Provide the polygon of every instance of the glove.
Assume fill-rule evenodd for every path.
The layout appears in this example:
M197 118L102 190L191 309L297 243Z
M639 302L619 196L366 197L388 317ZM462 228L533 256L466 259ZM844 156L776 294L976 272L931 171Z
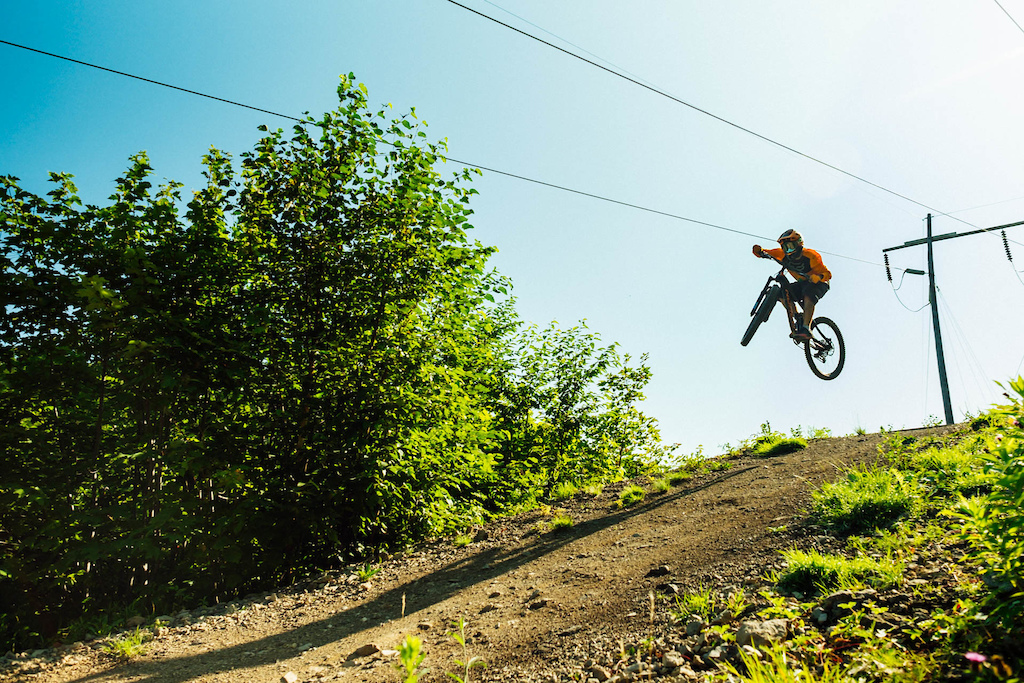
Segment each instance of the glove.
M807 280L812 283L816 283L819 281L817 276L813 274L809 274L807 277Z
M760 258L764 258L764 253L762 247L759 245L753 245L753 255Z

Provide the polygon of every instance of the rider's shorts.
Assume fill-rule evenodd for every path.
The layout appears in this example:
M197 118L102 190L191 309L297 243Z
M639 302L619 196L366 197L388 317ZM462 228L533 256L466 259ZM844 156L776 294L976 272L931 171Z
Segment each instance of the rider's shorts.
M821 299L829 289L829 284L825 282L814 283L806 281L795 281L790 283L790 294L797 302L802 303L804 297L809 296L815 303Z

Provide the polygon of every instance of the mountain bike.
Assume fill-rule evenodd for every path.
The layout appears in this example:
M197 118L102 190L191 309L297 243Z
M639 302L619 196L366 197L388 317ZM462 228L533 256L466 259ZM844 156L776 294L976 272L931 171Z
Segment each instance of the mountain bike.
M827 317L817 317L812 320L810 327L811 337L805 340L793 340L797 346L803 345L807 363L816 376L824 380L830 380L836 378L842 370L845 362L845 347L842 335L837 325ZM802 315L799 304L791 298L784 266L778 273L770 277L751 311L752 318L741 340L741 345L746 347L761 324L767 321L776 304L781 302L786 312L791 332L796 332L797 320L788 314L790 310L796 311L797 315ZM780 263L775 257L765 256Z

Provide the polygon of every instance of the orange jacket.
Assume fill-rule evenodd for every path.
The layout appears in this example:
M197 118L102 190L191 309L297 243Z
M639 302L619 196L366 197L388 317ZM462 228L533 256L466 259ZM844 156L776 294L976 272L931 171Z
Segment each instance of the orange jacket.
M770 255L780 261L790 274L797 280L808 280L814 283L821 282L828 282L831 278L831 273L825 266L818 252L806 248L802 249L799 255L786 257L781 247L773 249L763 249L763 253Z

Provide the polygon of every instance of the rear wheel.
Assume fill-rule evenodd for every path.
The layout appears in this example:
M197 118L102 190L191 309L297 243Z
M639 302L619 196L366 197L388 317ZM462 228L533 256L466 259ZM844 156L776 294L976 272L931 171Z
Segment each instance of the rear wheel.
M811 338L804 343L805 355L809 366L816 376L824 380L830 380L836 378L843 369L845 361L845 347L842 335L836 324L828 318L820 317L814 319L811 324Z
M741 340L741 345L746 346L752 338L754 334L762 323L767 320L782 292L781 287L774 286L769 289L762 302L755 312Z

